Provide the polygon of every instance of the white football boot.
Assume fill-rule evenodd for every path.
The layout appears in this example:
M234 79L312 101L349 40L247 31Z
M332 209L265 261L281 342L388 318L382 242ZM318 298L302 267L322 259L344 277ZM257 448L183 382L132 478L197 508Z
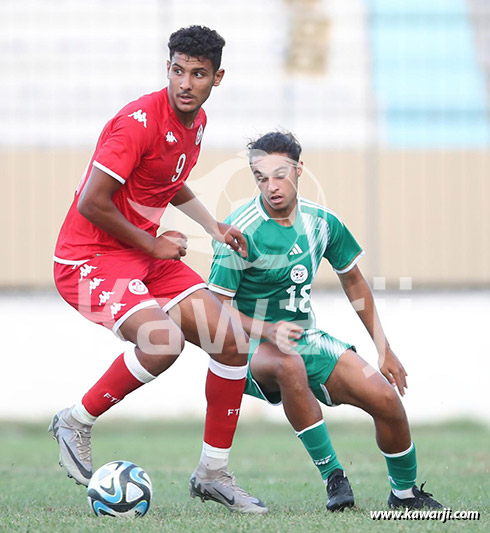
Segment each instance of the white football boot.
M236 484L235 477L225 469L216 470L208 470L204 465L200 464L190 478L190 494L192 498L199 497L202 501L211 500L222 504L228 509L233 512L261 514L267 513L268 509L262 501L250 495Z
M71 415L72 408L65 408L59 412L54 416L48 429L53 433L53 437L59 443L60 459L59 463L67 472L68 477L72 478L79 484L87 486L92 476L92 468L91 445L90 440L92 426L80 423Z

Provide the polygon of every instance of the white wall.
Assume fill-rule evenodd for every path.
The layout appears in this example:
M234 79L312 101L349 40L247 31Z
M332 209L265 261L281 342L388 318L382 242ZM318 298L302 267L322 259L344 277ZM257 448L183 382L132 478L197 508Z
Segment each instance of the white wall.
M490 316L490 292L424 293L375 291L383 322L392 345L408 371L409 388L404 403L411 421L440 420L457 417L471 418L490 422L488 379L490 372L490 348L488 338L488 327ZM85 320L55 294L0 294L0 322L2 329L2 384L0 388L0 419L48 420L53 413L79 399L124 348L124 344L108 331ZM177 363L157 380L133 393L105 415L104 419L123 417L140 417L203 418L205 410L204 383L208 356L196 348L188 345ZM318 293L313 303L317 313L318 325L340 338L355 344L360 354L375 366L376 358L369 337L341 293ZM242 419L259 416L274 420L285 420L281 409L252 398L245 398L242 410ZM342 406L324 409L326 420L366 419L366 415L353 408Z

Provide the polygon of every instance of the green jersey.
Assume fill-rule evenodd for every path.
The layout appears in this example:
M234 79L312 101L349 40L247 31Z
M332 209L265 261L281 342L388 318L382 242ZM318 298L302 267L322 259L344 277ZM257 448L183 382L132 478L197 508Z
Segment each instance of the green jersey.
M250 317L275 323L281 320L293 321L306 329L315 327L314 313L311 308L310 296L311 286L322 258L326 258L337 273L344 273L352 269L364 252L337 215L330 210L298 196L298 210L292 226L282 226L269 216L259 196L232 213L225 221L240 228L247 241L248 247L248 257L244 259L227 245L214 241L214 256L208 287L215 292L230 296L239 310Z

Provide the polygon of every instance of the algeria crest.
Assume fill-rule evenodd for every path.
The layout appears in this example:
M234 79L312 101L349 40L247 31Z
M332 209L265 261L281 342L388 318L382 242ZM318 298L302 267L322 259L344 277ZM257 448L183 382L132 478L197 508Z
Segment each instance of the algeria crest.
M294 283L298 284L302 283L306 281L309 275L308 270L304 265L298 264L293 267L290 274L291 279Z

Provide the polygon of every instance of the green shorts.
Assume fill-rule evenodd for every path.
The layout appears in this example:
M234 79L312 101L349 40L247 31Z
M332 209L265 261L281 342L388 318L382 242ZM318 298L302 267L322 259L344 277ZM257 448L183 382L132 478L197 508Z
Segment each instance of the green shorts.
M318 400L326 405L334 405L331 401L325 383L333 370L339 358L346 350L351 349L355 350L354 346L343 342L318 329L309 329L304 332L295 349L303 358L307 372L310 388ZM282 402L280 392L272 393L264 393L254 378L249 365L244 393L267 401L272 404L277 405ZM249 363L256 349L265 340L251 339L250 344Z

